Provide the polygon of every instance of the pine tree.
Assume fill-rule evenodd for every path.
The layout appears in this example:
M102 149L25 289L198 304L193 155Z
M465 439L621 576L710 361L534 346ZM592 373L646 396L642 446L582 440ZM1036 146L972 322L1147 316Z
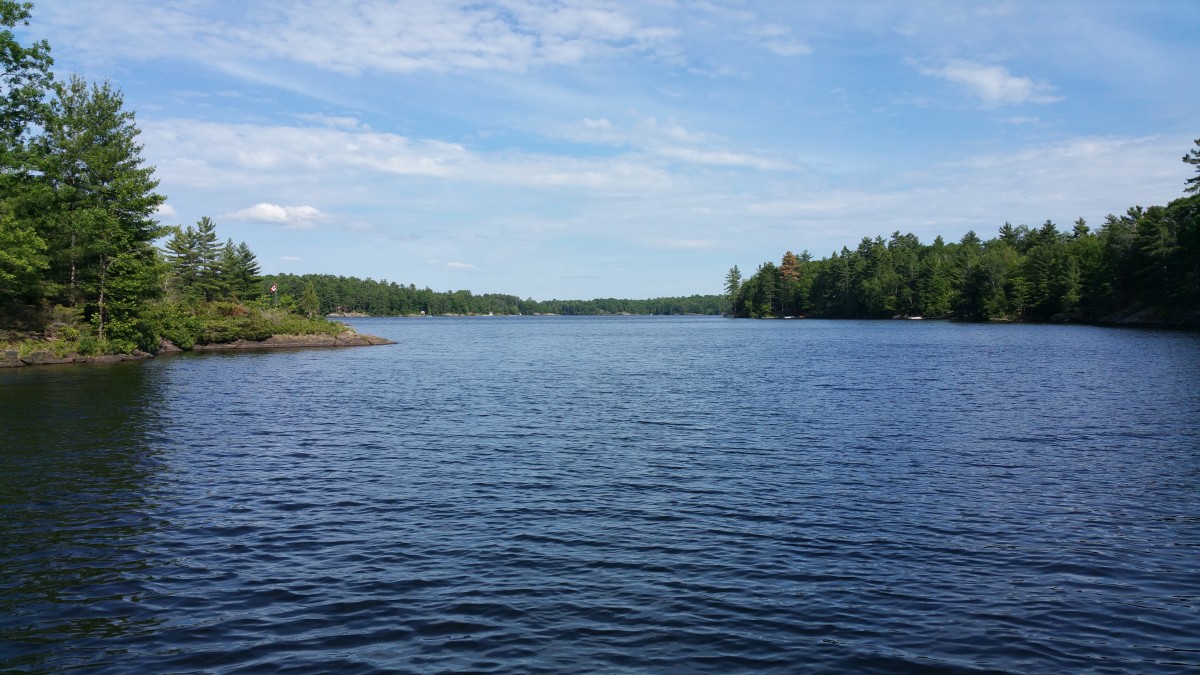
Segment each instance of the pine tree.
M1192 194L1200 194L1200 139L1196 139L1194 142L1198 149L1193 149L1183 156L1182 161L1196 167L1197 175L1190 178L1185 181L1185 193Z
M235 247L232 239L228 239L221 251L219 265L222 294L237 300L248 300L258 296L259 267L255 256L244 241Z
M112 336L116 339L132 339L131 326L139 303L153 296L159 288L156 277L157 259L151 243L163 230L151 216L164 199L158 192L153 167L144 166L133 113L123 110L123 95L108 84L92 85L74 75L67 82L55 84L42 134L34 145L41 183L50 190L41 231L51 250L50 279L58 284L58 300L81 307L96 325L100 339L106 339L108 323L116 323L120 331ZM127 277L118 286L110 283L117 272Z
M739 269L735 264L726 275L724 289L730 304L730 313L736 315L739 313L738 295L742 281L742 276Z
M314 286L311 280L307 283L299 302L298 307L304 314L310 318L314 318L320 310L320 302Z
M197 222L193 244L198 265L195 286L197 292L205 301L211 301L223 296L223 286L220 276L220 248L215 230L215 223L206 215Z

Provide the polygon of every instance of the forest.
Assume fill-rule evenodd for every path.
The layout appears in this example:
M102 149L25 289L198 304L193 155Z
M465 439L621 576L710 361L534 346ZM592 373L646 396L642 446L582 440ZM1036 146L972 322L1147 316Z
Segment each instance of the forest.
M1002 225L994 237L985 241L973 231L949 244L939 236L930 244L922 244L915 235L894 232L888 239L864 237L855 249L846 248L818 261L808 252L785 252L779 263L764 262L746 279L735 265L726 275L724 287L731 314L741 317L898 318L951 318L970 321L1060 321L1200 326L1200 175L1185 180L1184 195L1164 206L1131 207L1122 215L1109 215L1095 231L1081 218L1067 231L1048 221L1038 227ZM1200 149L1191 149L1182 159L1200 170Z
M265 286L277 285L281 305L294 306L311 290L321 314L358 312L374 316L451 315L525 315L544 314L567 315L600 315L643 314L666 315L691 314L722 314L726 307L727 299L720 295L696 295L688 297L668 297L643 300L617 299L611 298L587 300L544 300L523 299L513 295L493 293L477 295L468 290L440 292L387 281L318 274L265 276Z

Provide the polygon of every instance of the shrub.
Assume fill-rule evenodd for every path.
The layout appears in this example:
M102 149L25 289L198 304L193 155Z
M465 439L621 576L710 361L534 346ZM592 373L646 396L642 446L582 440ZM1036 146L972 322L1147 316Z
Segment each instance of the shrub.
M277 332L270 324L245 317L219 320L212 320L205 322L198 343L215 343L232 342L238 340L250 340L257 341L264 340Z
M168 340L180 348L186 350L191 349L201 337L203 330L203 322L193 314L188 307L179 303L160 303L148 309L145 315L145 320L150 324L151 332L155 337L151 346L156 350L159 337Z
M79 354L87 356L92 356L100 353L100 341L93 335L89 333L81 336L76 343L76 350Z

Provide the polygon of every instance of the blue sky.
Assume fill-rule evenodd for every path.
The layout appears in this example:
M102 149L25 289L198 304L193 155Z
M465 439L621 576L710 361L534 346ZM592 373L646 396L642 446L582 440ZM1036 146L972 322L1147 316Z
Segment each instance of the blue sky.
M972 229L989 239L1005 221L1036 226L1049 219L1066 228L1080 216L1094 226L1133 205L1163 204L1179 195L1193 170L1179 160L1200 133L1200 3L1186 0L945 2L645 0L380 1L304 0L40 0L27 35L51 41L56 71L114 83L137 116L147 162L157 167L166 224L189 224L210 215L222 236L249 243L266 272L326 273L543 299L657 296L720 292L724 273L735 263L745 272L789 249L821 256L895 230L956 240Z

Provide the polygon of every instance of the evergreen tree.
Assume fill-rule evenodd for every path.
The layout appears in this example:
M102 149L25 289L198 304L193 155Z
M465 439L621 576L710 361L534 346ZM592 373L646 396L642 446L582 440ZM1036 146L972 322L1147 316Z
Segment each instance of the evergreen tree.
M133 112L123 111L123 96L107 83L89 86L83 79L73 75L67 82L55 84L43 131L34 146L42 183L50 190L41 225L44 238L51 247L50 277L57 286L57 299L73 306L81 306L96 325L100 338L105 340L108 323L116 323L123 333L114 334L115 339L126 339L140 301L152 297L158 288L156 258L151 242L162 231L151 215L165 199L155 191L158 181L153 178L154 169L143 164ZM118 286L111 283L117 272L129 276Z
M1174 270L1178 248L1176 223L1166 208L1159 206L1148 207L1136 223L1136 242L1140 255L1139 273L1146 290L1153 299L1159 302L1167 301L1174 293Z
M736 264L729 271L725 278L724 290L729 299L730 307L730 313L736 315L739 313L738 292L740 288L742 280L742 275Z
M298 304L298 308L311 319L315 317L320 310L320 301L311 279L305 287ZM449 313L443 309L439 314Z
M220 248L215 230L215 224L209 217L204 216L197 222L193 244L198 265L195 286L197 292L205 301L211 301L225 295L221 278L220 257Z
M248 300L259 296L260 269L256 257L244 241L235 247L231 239L226 242L222 251L220 263L221 277L224 287L224 292L229 296L238 300Z
M169 264L170 271L169 284L170 288L182 298L194 298L201 267L199 256L196 246L196 231L191 225L185 229L176 225L172 229L172 235L165 245L165 256Z
M920 255L917 285L917 306L920 314L927 317L943 317L951 312L954 295L950 257L942 237L938 236Z
M1186 186L1184 192L1187 194L1200 194L1200 139L1196 139L1194 143L1198 148L1192 149L1182 157L1182 161L1196 167L1197 175L1190 178L1185 181Z
M218 239L213 221L207 217L202 217L195 226L184 228L175 227L172 236L166 243L166 256L170 264L171 274L170 286L182 299L210 301L229 296L231 292L229 283L225 278L224 250L217 244Z

